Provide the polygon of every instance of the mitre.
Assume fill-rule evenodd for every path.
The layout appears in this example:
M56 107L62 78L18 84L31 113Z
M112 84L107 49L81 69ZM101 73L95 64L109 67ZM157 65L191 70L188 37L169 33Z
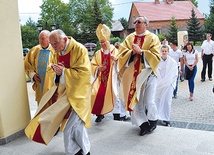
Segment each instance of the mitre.
M100 41L106 41L110 40L110 36L111 32L109 28L109 27L104 24L99 24L97 28L96 33L97 36Z

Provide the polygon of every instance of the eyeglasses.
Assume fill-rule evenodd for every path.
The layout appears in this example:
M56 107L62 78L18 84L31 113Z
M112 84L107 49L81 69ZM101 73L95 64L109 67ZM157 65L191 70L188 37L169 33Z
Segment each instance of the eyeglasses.
M135 24L140 24L145 22L138 21L138 20L133 23Z

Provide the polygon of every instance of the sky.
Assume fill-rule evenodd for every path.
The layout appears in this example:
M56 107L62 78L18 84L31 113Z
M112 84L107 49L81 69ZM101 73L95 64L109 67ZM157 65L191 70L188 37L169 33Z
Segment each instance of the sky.
M18 0L19 11L20 21L23 26L25 23L29 18L30 17L34 22L38 22L37 21L40 16L39 15L41 11L40 7L38 7L42 5L42 0ZM134 1L136 2L137 0L110 0L114 9L114 13L113 20L115 20L119 19L123 17L127 19L128 20L132 2ZM198 0L198 7L199 11L203 14L209 14L210 9L209 4L209 0ZM140 2L153 2L156 0L138 0ZM62 0L66 3L70 0ZM163 0L159 0L161 1Z

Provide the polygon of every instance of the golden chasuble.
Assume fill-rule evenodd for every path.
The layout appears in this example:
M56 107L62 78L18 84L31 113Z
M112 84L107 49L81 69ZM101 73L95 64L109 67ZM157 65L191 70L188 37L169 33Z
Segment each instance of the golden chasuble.
M106 91L108 79L109 78L110 64L110 53L106 54L105 55L102 51L101 53L102 59L102 63L105 67L106 65L106 70L102 72L101 73L101 81L95 101L92 111L92 114L101 114L102 108L104 103L104 99Z
M71 107L76 112L87 128L91 126L91 121L90 92L90 77L91 73L90 62L87 49L81 44L75 41L73 38L69 37L70 41L69 45L64 56L60 56L59 53L53 55L51 59L51 63L57 64L60 62L65 65L64 71L64 75L66 83L65 84L59 84L59 86L54 86L48 91L44 94L42 98L34 118L30 122L25 130L27 137L35 141L40 143L47 144L50 142L60 125L61 126L62 131L64 127L71 111ZM51 81L53 81L55 74L49 65L47 71L51 78ZM48 101L52 99L54 104L48 105ZM58 96L54 96L55 93Z
M157 74L156 70L160 59L160 41L158 37L154 34L146 30L144 34L145 34L144 42L143 43L141 48L144 52L144 59L148 64L151 67L147 68L146 69L142 61L140 63L140 70L136 80L136 82L140 81L141 84L136 85L136 90L130 103L129 108L133 109L136 104L138 104L139 100L137 97L140 92L138 91L142 91L143 87L144 79L149 76L147 74L147 70L152 70L152 71L156 76ZM126 37L126 38L120 45L120 47L118 57L118 66L120 74L122 78L123 97L125 104L126 102L126 108L127 106L129 93L130 91L130 87L133 80L134 70L134 63L130 63L128 67L127 66L127 61L129 60L130 56L132 53L132 46L136 35L135 31ZM145 77L139 77L143 72L143 76L146 71Z
M36 45L38 46L35 46L29 51L24 60L25 70L26 74L30 77L30 74L31 72L38 73L40 77L41 81L41 83L37 82L34 82L33 86L32 86L34 91L35 91L36 100L39 104L41 98L43 94L49 90L53 85L54 84L52 81L47 73L47 67L50 63L50 60L54 54L54 50L50 45L48 49L44 50L42 49L41 45Z
M117 50L113 45L110 45L110 53L105 55L104 54L102 50L102 49L96 52L91 62L91 63L93 74L96 77L93 83L92 84L92 93L91 97L92 113L95 114L100 114L104 115L104 114L108 113L113 110L114 104L116 101L116 96L113 90L114 89L113 82L111 81L116 80L115 75L114 73L113 75L113 70L115 63L110 57L111 55L115 55L116 56L118 51ZM109 64L107 66L106 72L101 72L97 74L97 67L105 63Z
M135 54L134 57L134 72L132 82L131 84L129 93L128 98L128 103L126 104L128 111L132 111L133 110L129 108L129 106L131 102L131 101L133 98L133 96L136 90L136 80L138 75L140 71L141 55L139 54ZM134 44L138 44L140 48L141 47L142 47L144 40L145 36L135 36L134 40Z

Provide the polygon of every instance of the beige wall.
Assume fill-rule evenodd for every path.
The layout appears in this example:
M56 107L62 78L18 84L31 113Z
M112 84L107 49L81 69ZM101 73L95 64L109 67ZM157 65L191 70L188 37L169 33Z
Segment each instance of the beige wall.
M23 63L22 48L20 27L18 9L18 4L17 0L0 0L0 28L1 32L0 41L1 48L0 49L0 75L1 73L0 80L0 139L3 139L25 128L28 123L30 119L30 114L27 93L27 89L25 79L24 67Z

